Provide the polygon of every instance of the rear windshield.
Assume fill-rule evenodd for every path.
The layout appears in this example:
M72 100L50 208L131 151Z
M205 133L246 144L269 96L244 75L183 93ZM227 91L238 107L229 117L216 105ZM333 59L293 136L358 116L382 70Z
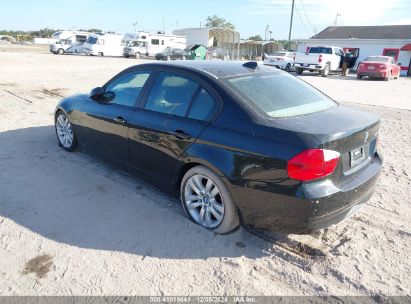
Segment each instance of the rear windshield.
M232 77L223 79L224 83L239 95L253 108L258 112L262 112L271 117L279 118L284 117L289 117L313 113L325 110L336 106L336 103L328 97L301 80L286 73L277 74L269 73L257 73L249 75Z
M390 58L382 57L369 57L364 61L380 62L384 62L384 63L388 62L388 59Z
M332 54L332 50L331 48L323 47L311 47L309 51L309 53L313 53L328 54Z

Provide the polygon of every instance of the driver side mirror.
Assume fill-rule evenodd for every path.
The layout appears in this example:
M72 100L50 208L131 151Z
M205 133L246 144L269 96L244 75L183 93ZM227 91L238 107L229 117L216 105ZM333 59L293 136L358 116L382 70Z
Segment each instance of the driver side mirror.
M90 99L97 101L101 96L104 92L104 90L100 87L96 87L91 90L89 95Z
M111 91L104 92L104 89L100 87L95 87L97 88L92 89L89 96L90 98L91 99L100 103L105 103L107 104L111 102L115 97L115 93Z

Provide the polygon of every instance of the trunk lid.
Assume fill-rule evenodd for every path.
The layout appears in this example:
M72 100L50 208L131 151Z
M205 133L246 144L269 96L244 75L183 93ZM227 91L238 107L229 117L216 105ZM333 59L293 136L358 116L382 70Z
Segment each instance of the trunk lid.
M319 140L319 148L336 151L340 153L339 165L333 175L333 177L345 182L352 174L365 167L370 163L376 152L377 139L379 130L380 120L378 116L374 114L339 105L336 107L328 110L307 115L282 119L270 119L272 125L278 128L305 134L310 134Z

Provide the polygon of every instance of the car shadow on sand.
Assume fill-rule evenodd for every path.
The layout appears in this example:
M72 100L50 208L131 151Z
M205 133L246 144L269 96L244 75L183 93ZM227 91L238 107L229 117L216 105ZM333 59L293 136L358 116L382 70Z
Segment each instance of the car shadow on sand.
M242 229L228 235L216 235L196 225L187 219L178 201L137 178L113 166L82 151L69 153L58 147L53 126L44 126L0 132L0 216L10 220L48 239L73 246L102 250L119 251L134 254L164 258L179 258L202 259L210 257L233 257L244 256L250 258L256 258L267 255L273 245L250 234Z

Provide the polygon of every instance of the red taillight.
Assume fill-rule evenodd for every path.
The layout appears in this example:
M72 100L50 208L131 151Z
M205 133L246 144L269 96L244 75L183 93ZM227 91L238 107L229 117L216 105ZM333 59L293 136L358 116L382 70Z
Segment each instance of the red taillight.
M321 63L322 61L322 55L320 54L318 58L318 62Z
M334 172L339 160L340 153L335 151L320 149L310 149L302 152L289 160L287 166L288 176L293 179L301 181L307 181L316 179L324 177Z

